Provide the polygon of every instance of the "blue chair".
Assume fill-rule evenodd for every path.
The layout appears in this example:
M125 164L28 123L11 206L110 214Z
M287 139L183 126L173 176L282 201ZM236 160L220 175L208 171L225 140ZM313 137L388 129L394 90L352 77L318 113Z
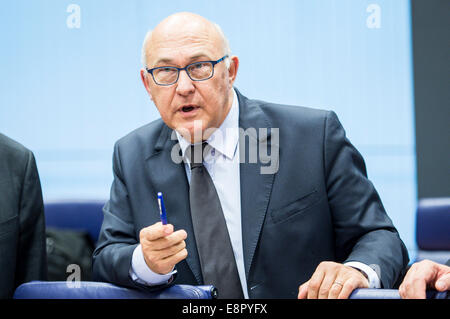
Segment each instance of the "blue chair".
M152 292L146 292L117 286L109 283L84 281L76 282L55 281L51 282L41 281L32 281L21 285L16 289L13 298L16 299L213 299L217 297L217 290L212 286L208 286L174 285L168 288Z
M47 202L44 204L45 214L46 226L62 229L67 229L88 232L94 243L98 240L100 230L103 219L103 213L102 209L104 205L105 201L86 201L82 202L72 201L60 201L58 202Z
M416 240L418 247L418 251L415 262L427 259L444 264L450 259L450 198L430 198L420 200L418 206L416 218Z

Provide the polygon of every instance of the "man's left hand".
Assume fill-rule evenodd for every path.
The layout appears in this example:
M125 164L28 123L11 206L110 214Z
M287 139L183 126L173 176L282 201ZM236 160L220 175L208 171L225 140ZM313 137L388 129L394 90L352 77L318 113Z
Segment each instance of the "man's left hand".
M331 262L321 262L310 279L299 287L298 299L347 299L355 288L368 288L369 284L368 280L361 272L354 268L339 263Z

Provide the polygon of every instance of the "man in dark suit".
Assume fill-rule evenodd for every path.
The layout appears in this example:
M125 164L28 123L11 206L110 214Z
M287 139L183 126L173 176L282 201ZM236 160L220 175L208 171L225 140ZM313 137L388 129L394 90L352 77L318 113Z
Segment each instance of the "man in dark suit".
M4 135L0 134L0 298L11 298L16 287L23 283L34 280L46 280L47 274L44 211L40 182L34 157L31 151Z
M142 81L162 118L140 128L116 142L113 158L114 179L110 199L104 207L104 221L94 257L93 271L95 279L143 289L158 289L171 284L214 284L228 298L347 298L354 289L360 287L392 287L399 278L408 261L407 252L384 208L374 187L367 177L363 159L345 136L344 130L333 112L273 104L246 98L233 87L239 64L238 58L230 53L226 39L218 26L199 16L188 13L179 13L166 18L144 39ZM222 214L226 224L225 237L218 221L201 224L208 214L198 214L205 209L198 197L209 199L211 215ZM192 145L206 145L200 167L208 172L199 178L197 162L192 157ZM163 192L169 225L161 225L156 192ZM232 260L222 259L228 250L227 245L232 247ZM221 278L239 283L231 289ZM224 270L213 271L225 265Z

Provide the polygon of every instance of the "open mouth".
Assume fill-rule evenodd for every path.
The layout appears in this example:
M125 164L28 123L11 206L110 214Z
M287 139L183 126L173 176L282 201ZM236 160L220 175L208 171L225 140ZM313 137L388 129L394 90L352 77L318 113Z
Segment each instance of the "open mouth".
M180 106L179 111L186 115L192 113L197 109L198 109L198 106L192 105L185 105L181 107Z
M182 112L186 112L184 113L190 112L196 108L193 106L185 106L181 108Z

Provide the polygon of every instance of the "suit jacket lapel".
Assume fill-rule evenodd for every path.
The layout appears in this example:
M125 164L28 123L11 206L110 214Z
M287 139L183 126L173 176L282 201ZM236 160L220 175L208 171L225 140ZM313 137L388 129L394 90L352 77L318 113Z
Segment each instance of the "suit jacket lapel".
M202 282L201 271L195 240L190 212L189 199L189 186L183 162L178 164L173 161L171 157L171 152L178 142L176 139L172 141L171 136L172 130L164 125L159 138L155 146L154 152L148 157L147 161L148 169L150 173L152 183L156 191L161 191L164 196L164 201L167 212L168 223L173 224L176 230L183 229L187 232L186 246L188 251L187 263L199 284Z
M267 149L278 153L278 146L271 142L271 135L269 131L266 137L259 134L259 128L271 128L271 124L258 105L254 102L247 99L236 90L239 101L240 108L239 117L239 125L241 132L239 140L240 152L240 177L241 199L242 232L245 268L247 280L248 280L254 254L257 246L267 210L274 179L274 174L261 174L261 167L266 165L261 164L259 155L256 163L251 163L249 156L249 146L258 144L258 149L265 143L267 143ZM241 134L243 129L245 135Z

